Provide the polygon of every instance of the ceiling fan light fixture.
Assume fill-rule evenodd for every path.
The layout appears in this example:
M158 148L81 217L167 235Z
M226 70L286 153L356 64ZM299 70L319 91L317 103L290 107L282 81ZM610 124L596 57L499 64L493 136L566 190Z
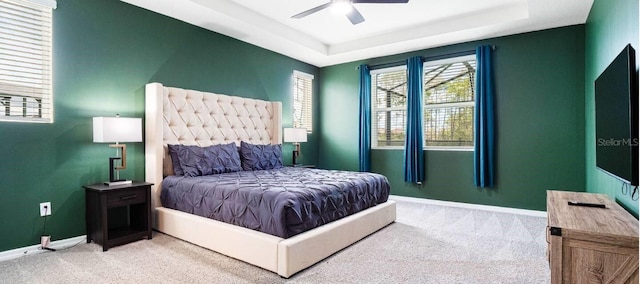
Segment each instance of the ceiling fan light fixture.
M345 15L349 13L353 8L353 7L350 1L335 1L331 4L331 8L332 12L337 13L335 14Z
M365 21L364 17L360 13L353 4L363 3L376 4L403 3L408 3L409 0L331 0L324 4L314 7L292 16L292 18L296 19L300 19L304 17L308 16L324 9L329 8L335 13L340 14L346 16L353 25L359 24Z

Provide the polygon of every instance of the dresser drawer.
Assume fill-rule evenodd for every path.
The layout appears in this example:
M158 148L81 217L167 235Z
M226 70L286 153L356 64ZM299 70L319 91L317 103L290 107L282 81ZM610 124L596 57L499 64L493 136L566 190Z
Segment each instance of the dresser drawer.
M110 192L107 196L107 206L108 208L133 204L143 203L146 202L146 198L147 190L144 188L135 188L121 191Z

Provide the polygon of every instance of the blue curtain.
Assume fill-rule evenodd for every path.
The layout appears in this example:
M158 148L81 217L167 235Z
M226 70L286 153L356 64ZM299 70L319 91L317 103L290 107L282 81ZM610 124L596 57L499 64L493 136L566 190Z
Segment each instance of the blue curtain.
M369 172L371 164L370 162L371 136L371 79L370 70L367 65L361 65L359 68L360 75L359 90L360 103L359 108L359 170L362 172Z
M422 126L423 88L423 63L421 57L412 57L407 60L407 85L408 89L407 100L407 119L406 134L404 152L404 178L405 182L420 184L424 179L424 159Z
M476 49L477 72L476 75L476 83L475 98L476 106L474 128L475 128L474 151L474 182L477 187L492 187L494 183L495 149L495 129L494 106L494 90L492 74L491 46L481 46Z

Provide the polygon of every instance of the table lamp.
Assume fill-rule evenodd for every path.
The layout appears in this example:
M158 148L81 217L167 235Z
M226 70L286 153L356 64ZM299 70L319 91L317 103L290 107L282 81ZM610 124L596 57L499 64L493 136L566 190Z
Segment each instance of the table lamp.
M284 142L292 142L295 147L292 157L292 165L295 166L297 157L300 153L300 142L307 142L307 130L303 128L284 128Z
M119 170L126 169L126 144L118 144L121 142L142 142L142 122L141 118L128 118L116 116L117 117L93 117L93 143L115 143L108 146L116 149L116 157L109 157L109 181L104 184L110 186L131 183L131 180L119 179ZM120 165L115 163L120 159Z

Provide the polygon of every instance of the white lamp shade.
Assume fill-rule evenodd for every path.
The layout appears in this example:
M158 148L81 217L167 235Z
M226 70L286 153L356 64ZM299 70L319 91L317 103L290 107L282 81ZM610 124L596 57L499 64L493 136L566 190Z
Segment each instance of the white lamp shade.
M101 143L126 142L142 142L142 122L141 118L108 117L93 117L93 142Z
M307 142L307 130L303 128L284 128L284 142Z

